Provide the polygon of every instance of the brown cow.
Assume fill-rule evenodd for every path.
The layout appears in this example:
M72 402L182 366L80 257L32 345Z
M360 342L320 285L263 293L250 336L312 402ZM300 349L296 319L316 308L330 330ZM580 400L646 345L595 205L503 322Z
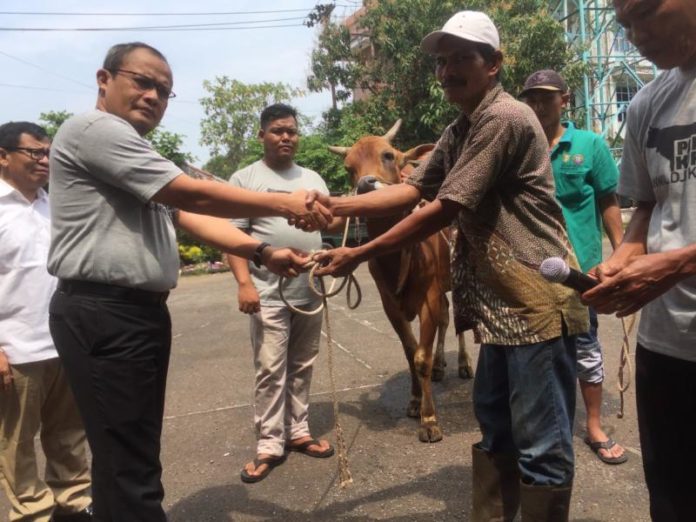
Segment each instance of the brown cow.
M449 320L449 303L445 293L450 290L450 254L446 231L441 231L421 242L397 252L373 258L368 261L369 270L377 285L385 312L401 341L411 372L411 397L407 412L410 417L420 417L419 439L424 442L435 442L442 439L442 432L437 420L430 381L438 381L444 377L444 342ZM359 194L402 181L402 170L409 168L409 162L422 158L432 150L433 145L421 145L402 154L390 144L401 123L401 119L383 136L369 136L361 138L351 147L329 147L331 151L345 157L344 164ZM370 238L381 235L402 219L404 214L386 218L371 218L365 221ZM459 338L459 376L469 378L473 376L470 358L465 348L463 333ZM420 340L416 341L410 323L418 315L420 324ZM437 349L432 352L437 331Z

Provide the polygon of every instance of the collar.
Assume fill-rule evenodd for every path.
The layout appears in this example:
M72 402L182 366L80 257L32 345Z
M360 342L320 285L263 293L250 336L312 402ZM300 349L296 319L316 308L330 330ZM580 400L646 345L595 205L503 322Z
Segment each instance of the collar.
M471 115L472 116L468 116L464 113L461 113L454 122L454 126L460 131L464 132L470 127L476 124L486 110L496 101L499 96L505 92L501 84L499 83L489 91L488 91L480 103Z
M561 124L565 129L564 133L556 144L549 153L552 155L561 147L570 148L572 141L572 136L576 129L573 123L568 121Z
M17 198L26 203L33 204L39 201L44 201L48 199L48 194L43 188L39 188L36 199L31 203L15 188L4 180L0 178L0 198L16 195Z

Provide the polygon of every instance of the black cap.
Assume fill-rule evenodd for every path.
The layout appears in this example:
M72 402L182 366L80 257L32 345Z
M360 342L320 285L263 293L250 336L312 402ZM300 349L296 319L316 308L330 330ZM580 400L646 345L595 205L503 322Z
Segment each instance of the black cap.
M522 96L531 90L537 89L541 90L554 91L564 93L568 91L567 85L561 76L556 72L552 70L540 70L529 76L525 82L523 90L519 95Z

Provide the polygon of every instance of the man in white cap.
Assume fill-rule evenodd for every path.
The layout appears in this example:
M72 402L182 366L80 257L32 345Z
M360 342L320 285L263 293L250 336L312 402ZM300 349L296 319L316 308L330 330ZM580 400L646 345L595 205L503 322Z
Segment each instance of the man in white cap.
M420 47L436 57L436 74L448 101L461 108L461 114L444 132L427 163L422 164L404 183L359 196L327 199L316 193L311 195L329 205L334 215L382 216L412 208L422 197L432 201L379 237L357 248L332 250L321 257L327 265L316 274L344 275L366 260L420 240L455 221L459 230L453 267L453 294L457 332L472 328L481 345L474 391L475 412L483 433L482 441L473 447L473 521L513 520L520 506L523 521L565 521L568 517L574 467L572 428L575 405L575 335L588 331L587 312L573 291L545 281L536 269L546 257L560 256L576 269L578 265L566 235L561 209L556 202L553 179L544 132L532 110L503 91L498 79L502 64L497 30L487 15L466 10L453 16L442 29L426 36Z

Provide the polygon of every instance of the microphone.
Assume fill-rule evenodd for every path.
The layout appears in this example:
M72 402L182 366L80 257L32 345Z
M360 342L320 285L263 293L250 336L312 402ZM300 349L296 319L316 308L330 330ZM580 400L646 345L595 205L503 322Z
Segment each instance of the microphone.
M599 281L577 270L570 268L562 258L556 257L552 257L544 260L539 267L539 272L547 281L562 284L579 292L583 293L588 290L599 284Z

